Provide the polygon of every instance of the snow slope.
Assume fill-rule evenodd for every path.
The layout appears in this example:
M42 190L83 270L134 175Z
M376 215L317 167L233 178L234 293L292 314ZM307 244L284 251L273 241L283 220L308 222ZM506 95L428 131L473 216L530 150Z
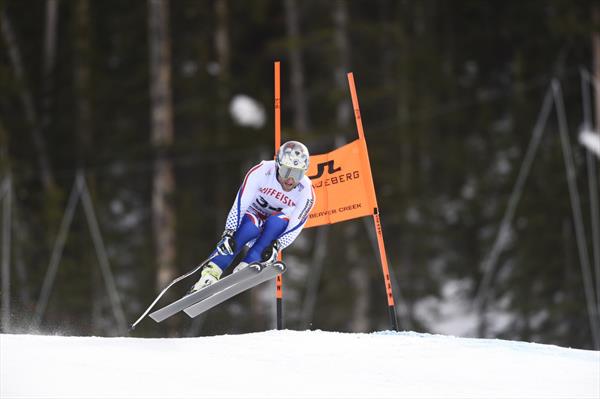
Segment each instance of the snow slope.
M58 397L63 398L147 397L158 398L225 397L297 398L304 397L347 397L507 398L600 398L600 352L571 349L554 346L509 341L459 338L428 334L384 332L364 334L287 330L248 334L193 338L155 339L47 336L25 335L0 335L0 398Z

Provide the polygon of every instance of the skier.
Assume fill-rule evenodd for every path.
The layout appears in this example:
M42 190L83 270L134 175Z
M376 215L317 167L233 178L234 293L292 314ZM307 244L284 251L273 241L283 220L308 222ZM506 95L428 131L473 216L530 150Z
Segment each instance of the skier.
M275 161L263 161L249 170L244 179L229 213L221 239L212 255L217 255L201 269L201 276L197 283L192 286L189 293L195 292L219 280L223 273L246 245L250 247L244 258L234 269L234 273L254 262L271 263L277 259L278 252L291 244L299 234L307 221L309 213L315 202L315 196L311 181L305 174L309 166L309 152L305 145L296 141L288 141L281 146L277 153Z

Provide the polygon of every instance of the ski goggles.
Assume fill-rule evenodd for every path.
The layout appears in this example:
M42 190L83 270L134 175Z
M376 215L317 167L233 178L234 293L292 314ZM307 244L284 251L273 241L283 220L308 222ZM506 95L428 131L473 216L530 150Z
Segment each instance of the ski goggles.
M299 168L290 167L285 165L280 165L279 168L279 174L281 178L285 180L289 178L292 178L297 184L303 177L305 172L303 169Z

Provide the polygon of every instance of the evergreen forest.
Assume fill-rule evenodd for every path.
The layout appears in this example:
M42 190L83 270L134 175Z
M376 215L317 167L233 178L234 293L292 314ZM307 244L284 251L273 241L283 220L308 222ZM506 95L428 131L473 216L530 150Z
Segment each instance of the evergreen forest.
M223 232L226 217L248 168L274 155L274 61L281 64L281 141L300 140L316 155L356 140L357 133L346 73L354 75L376 191L394 295L396 316L401 330L536 342L600 350L600 240L598 229L598 156L580 143L581 132L598 130L600 83L600 6L592 0L330 0L0 0L0 184L2 333L122 336L170 280L191 270L211 252ZM282 255L289 268L283 278L283 316L286 329L367 332L390 329L385 288L372 218L365 218L305 230ZM182 337L263 331L276 328L275 282L269 282L234 298L196 318L179 315L159 324L146 318L131 335L141 337ZM169 290L160 305L182 296L193 282L189 279Z

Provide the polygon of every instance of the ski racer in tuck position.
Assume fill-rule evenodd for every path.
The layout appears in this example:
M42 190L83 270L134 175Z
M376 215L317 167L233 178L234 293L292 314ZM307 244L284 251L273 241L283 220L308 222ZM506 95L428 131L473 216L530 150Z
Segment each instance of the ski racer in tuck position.
M192 286L189 293L193 293L217 281L245 246L250 247L243 259L234 269L234 273L255 262L272 263L277 259L278 252L291 244L300 233L315 202L315 196L311 181L305 174L309 166L309 152L305 145L296 141L288 141L281 146L277 153L275 161L263 161L248 171L238 192L227 218L224 232L220 241L211 256L215 256L202 268L200 280Z

